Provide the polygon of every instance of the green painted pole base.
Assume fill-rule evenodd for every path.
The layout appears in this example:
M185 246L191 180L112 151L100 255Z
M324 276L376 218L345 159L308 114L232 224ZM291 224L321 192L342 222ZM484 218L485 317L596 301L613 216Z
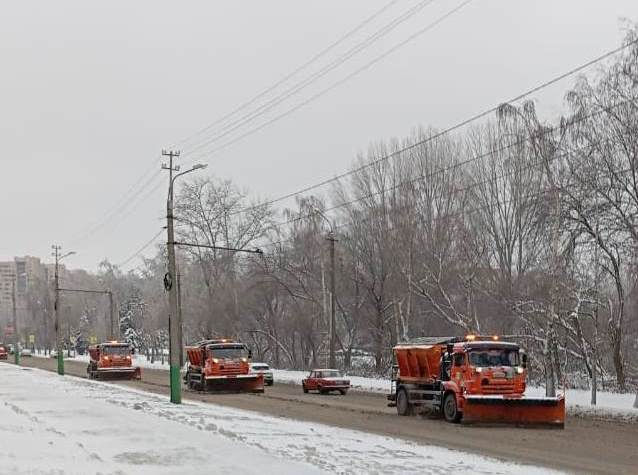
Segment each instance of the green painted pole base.
M64 367L64 358L63 351L58 351L57 358L57 370L59 375L64 375L65 372Z
M16 365L20 365L20 354L18 350L14 351L15 359L15 363Z
M180 367L171 365L170 368L170 392L171 402L175 404L181 404L182 401L181 394Z

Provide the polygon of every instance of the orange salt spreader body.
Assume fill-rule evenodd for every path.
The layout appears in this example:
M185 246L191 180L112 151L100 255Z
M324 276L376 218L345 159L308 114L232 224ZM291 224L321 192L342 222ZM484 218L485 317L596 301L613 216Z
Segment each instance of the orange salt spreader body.
M141 368L133 365L132 357L133 349L131 345L125 342L110 341L103 343L90 346L89 349L90 360L87 369L87 374L89 379L114 378L141 379Z
M191 390L215 392L241 392L264 393L264 379L263 374L250 373L250 364L252 353L245 344L227 339L213 339L201 341L185 348L189 359L184 381Z
M564 427L565 415L565 402L564 395L556 397L535 397L525 396L527 369L526 355L520 353L519 344L501 341L497 336L485 337L470 335L466 337L425 337L397 345L393 348L396 363L393 367L392 390L388 397L390 406L396 406L399 415L410 415L420 408L426 408L440 412L448 422L481 423L503 423L521 425L546 425Z

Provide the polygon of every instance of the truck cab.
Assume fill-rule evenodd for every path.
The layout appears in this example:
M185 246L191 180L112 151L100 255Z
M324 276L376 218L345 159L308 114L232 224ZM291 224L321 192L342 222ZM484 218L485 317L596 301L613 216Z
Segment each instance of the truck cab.
M453 346L453 351L451 356L450 383L458 385L459 389L471 394L479 395L496 394L524 394L526 387L526 373L525 366L520 355L520 350L517 344L497 341L474 341L476 342L458 343Z

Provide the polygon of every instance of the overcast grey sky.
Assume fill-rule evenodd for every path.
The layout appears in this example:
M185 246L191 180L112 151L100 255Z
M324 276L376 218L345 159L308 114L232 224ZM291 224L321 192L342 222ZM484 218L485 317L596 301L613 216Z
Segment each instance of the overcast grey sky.
M160 167L160 150L191 135L284 76L386 4L390 0L325 0L317 2L295 0L191 1L22 1L2 2L0 9L0 107L2 233L0 237L0 259L27 254L47 259L53 242L78 252L67 264L94 270L103 257L120 263L147 242L162 227L166 176L152 177ZM257 196L269 197L292 191L346 170L357 152L365 150L371 141L405 136L418 124L446 127L618 46L622 37L620 18L638 20L637 0L476 0L361 74L290 115L216 153L197 153L183 158L209 163L206 173L230 179ZM283 112L344 77L462 2L458 0L435 0L373 45L266 115L208 147L213 148ZM421 1L396 0L384 13L306 72L315 71ZM148 185L136 200L97 230L93 229L140 177L148 175ZM535 96L544 114L559 114L568 80ZM191 143L196 144L212 137L214 129Z

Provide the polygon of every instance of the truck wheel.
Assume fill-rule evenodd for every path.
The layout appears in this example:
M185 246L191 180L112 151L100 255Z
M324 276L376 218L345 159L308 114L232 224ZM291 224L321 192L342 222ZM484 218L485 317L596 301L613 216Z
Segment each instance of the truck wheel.
M305 385L302 386L303 390L303 393L308 393L308 390Z
M443 410L443 414L446 421L453 423L459 422L461 418L461 414L458 410L457 404L456 397L454 393L449 393L444 397Z
M414 407L409 401L408 393L406 389L402 388L398 391L396 402L397 409L398 415L403 416L408 416L413 415L414 411Z
M346 395L347 391L346 389L342 389L338 391L340 392L340 394L344 396Z

